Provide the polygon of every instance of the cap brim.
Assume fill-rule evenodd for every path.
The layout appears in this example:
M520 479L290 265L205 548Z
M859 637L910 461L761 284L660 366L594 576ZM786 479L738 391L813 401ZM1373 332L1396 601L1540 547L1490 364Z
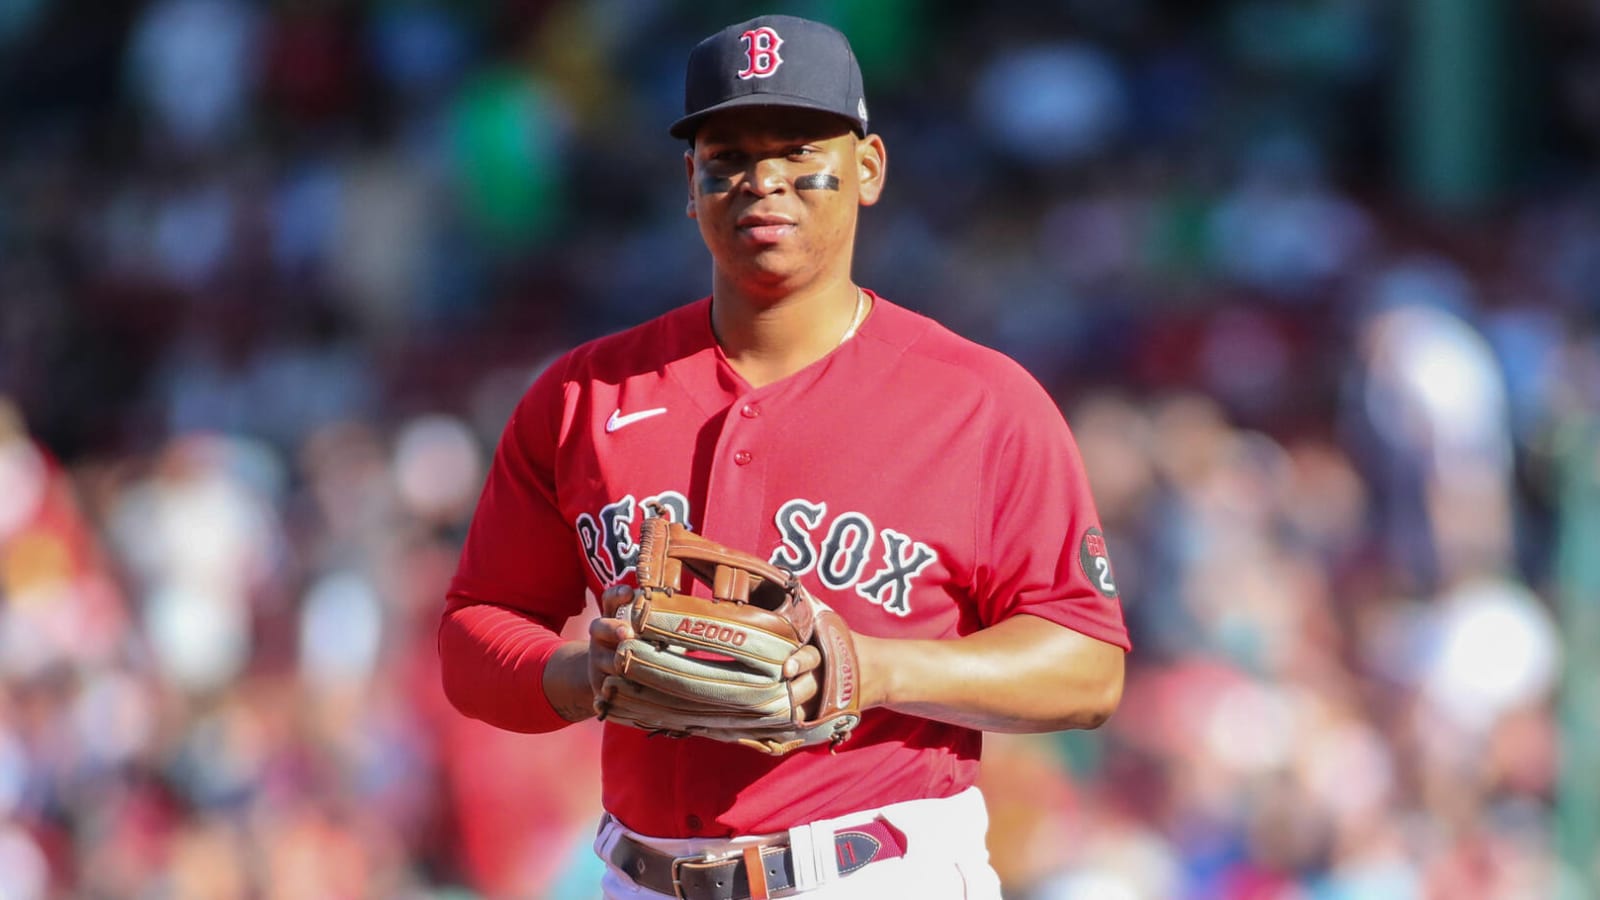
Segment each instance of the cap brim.
M668 132L674 138L691 139L699 126L706 118L723 111L736 108L757 107L770 107L804 109L831 114L847 122L859 137L866 134L865 123L857 117L845 114L834 108L803 98L771 93L757 93L735 97L674 121Z

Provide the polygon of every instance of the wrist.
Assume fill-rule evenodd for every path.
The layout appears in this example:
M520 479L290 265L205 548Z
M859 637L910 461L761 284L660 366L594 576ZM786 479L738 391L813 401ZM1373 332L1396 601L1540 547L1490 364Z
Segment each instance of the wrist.
M861 709L890 705L896 695L894 680L895 668L890 661L892 657L892 642L886 639L857 634L853 636L860 673Z
M572 641L565 643L554 652L547 661L543 677L543 690L545 698L560 716L570 722L582 721L595 715L593 691L589 677L588 664L588 646L586 642Z

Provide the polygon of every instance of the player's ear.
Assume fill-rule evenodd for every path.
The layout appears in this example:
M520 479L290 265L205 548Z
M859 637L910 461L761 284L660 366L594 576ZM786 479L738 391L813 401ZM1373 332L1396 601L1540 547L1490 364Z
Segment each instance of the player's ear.
M875 134L870 134L857 141L855 149L859 198L860 205L867 206L875 204L881 195L886 174L887 161L886 150L882 138Z
M684 155L688 193L686 212L687 217L693 219L697 218L694 193L694 161L692 151L686 151Z

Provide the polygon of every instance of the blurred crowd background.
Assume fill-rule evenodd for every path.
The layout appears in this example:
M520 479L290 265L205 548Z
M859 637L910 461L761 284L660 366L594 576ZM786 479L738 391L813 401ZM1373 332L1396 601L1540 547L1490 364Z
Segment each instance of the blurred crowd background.
M708 261L685 211L681 146L669 138L688 47L715 28L764 11L798 12L838 24L854 39L890 162L886 201L864 213L857 280L1025 363L1061 401L1091 470L1135 643L1122 710L1099 732L987 739L984 778L995 820L990 842L1010 898L1578 898L1600 893L1600 625L1600 4L1589 0L902 0L745 3L728 0L3 0L0 25L0 898L555 898L592 896L598 788L593 723L537 738L492 731L450 711L437 684L433 629L489 454L514 400L554 353L708 292Z

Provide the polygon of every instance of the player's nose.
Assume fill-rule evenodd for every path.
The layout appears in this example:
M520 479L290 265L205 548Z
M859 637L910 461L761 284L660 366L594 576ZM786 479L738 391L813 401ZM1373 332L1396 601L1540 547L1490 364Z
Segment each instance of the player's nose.
M785 169L780 159L770 158L761 158L752 162L750 171L744 181L745 188L759 197L784 190L788 183Z

